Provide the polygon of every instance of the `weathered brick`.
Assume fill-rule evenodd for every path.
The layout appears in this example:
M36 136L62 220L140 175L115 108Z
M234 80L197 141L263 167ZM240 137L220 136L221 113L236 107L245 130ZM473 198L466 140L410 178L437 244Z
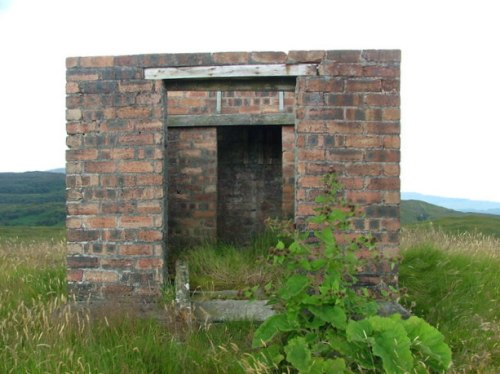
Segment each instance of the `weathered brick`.
M98 155L98 150L96 149L71 149L66 151L66 160L69 161L79 161L92 160L96 160Z
M99 210L99 205L95 203L83 202L79 202L77 203L67 203L66 206L67 211L69 215L93 215L98 214Z
M398 93L400 90L400 80L398 79L384 79L381 81L382 87L382 91L392 93Z
M212 54L208 53L182 53L178 54L166 54L162 56L165 62L165 66L179 67L180 66L205 66L209 65L213 63Z
M112 161L88 161L84 163L84 171L87 173L112 173L116 171L116 163Z
M336 77L309 77L305 79L305 92L343 92L344 88L344 80Z
M96 230L81 230L71 229L69 230L68 231L67 238L69 242L82 242L93 241L98 240L100 236L100 232Z
M325 58L326 52L321 50L313 51L295 50L291 50L293 51L289 51L287 58L287 63L291 64L296 63L311 63L320 62Z
M81 109L70 109L66 111L66 120L69 121L78 121L82 119L82 113Z
M249 52L221 52L219 53L213 53L212 58L214 63L220 65L243 64L247 64L249 61Z
M85 219L86 225L87 228L94 229L111 228L115 228L117 220L116 217L104 216L99 216L97 217L89 217Z
M123 245L119 245L118 253L121 255L128 256L149 256L153 255L153 246L148 244L141 245L139 244L121 244Z
M152 227L153 223L153 220L151 216L121 216L119 222L120 220L120 227L125 228L137 228Z
M70 268L95 268L99 267L99 260L97 257L87 256L68 256L67 259L67 266Z
M74 148L78 148L82 146L83 142L82 136L80 135L71 135L66 138L66 145L67 145L69 149ZM69 160L67 159L65 160L69 162Z
M145 242L155 242L162 241L163 239L163 234L161 231L155 230L142 230L137 234L138 240Z
M68 282L81 282L83 279L83 270L79 269L71 269L67 271L67 276L66 278Z
M137 268L140 269L158 269L162 268L163 264L163 260L159 258L148 258L144 259L141 259L137 260Z
M346 83L346 92L378 92L382 91L382 81L379 79L349 79Z
M368 183L367 188L371 190L399 190L400 188L400 181L398 177L382 177L378 178L374 178L370 179Z
M140 134L131 134L119 136L118 141L119 144L124 145L132 146L137 145L151 145L155 144L155 141L154 134L150 133L146 133L142 134L138 133Z
M104 269L130 269L135 267L135 260L133 260L129 258L107 258L101 260L101 267Z
M376 65L374 66L364 66L362 69L362 75L366 77L387 77L398 78L400 75L400 70L399 66L382 66Z
M364 69L361 64L347 63L340 63L332 61L325 61L320 65L319 70L320 75L326 75L340 77L359 77L364 75Z
M80 70L76 71L68 72L67 77L67 82L71 82L90 81L96 81L100 78L98 73L94 71L89 71ZM74 83L77 87L79 87L78 84Z
M123 108L119 108L116 112L118 118L125 118L123 119L132 118L147 118L150 116L151 112L151 108L147 107L127 107Z
M68 122L66 126L66 130L68 134L72 135L73 134L85 134L87 133L96 131L97 127L96 128L96 123L86 123L72 122Z
M118 273L114 271L108 271L102 270L98 271L92 270L94 271L84 271L83 278L84 281L96 283L105 283L114 282L118 281L119 277Z
M80 92L79 86L78 83L74 82L67 82L66 85L66 94L70 95L71 94L75 94Z
M117 82L109 81L86 81L79 84L81 93L96 94L107 94L115 92L118 88Z
M79 66L84 67L112 67L114 64L114 57L112 56L97 56L95 57L81 57L79 60Z
M79 63L79 57L67 57L66 60L66 68L69 69L77 67Z
M400 99L399 95L389 94L367 94L364 98L364 102L366 105L373 106L377 106L396 107L400 105Z
M327 59L339 62L349 63L353 63L360 62L361 60L361 51L343 50L333 50L331 51L327 51L326 56Z
M362 56L366 61L381 62L399 62L401 59L401 50L365 50L362 52Z
M379 191L348 191L346 194L346 199L356 204L374 204L382 202L382 193Z
M282 52L274 52L270 51L268 52L252 52L250 55L250 62L252 63L261 64L259 63L268 64L266 63L273 64L281 64L286 62L287 58L287 57L286 53Z
M346 174L350 176L377 176L381 175L384 166L379 163L371 163L362 162L350 164L345 167Z
M330 161L339 162L355 161L359 161L363 160L364 155L363 151L357 149L353 149L345 148L346 149L338 148L333 149L326 150L326 159Z
M398 150L388 149L382 149L378 150L368 150L366 153L366 161L371 162L399 162L400 160L400 153Z
M133 81L128 81L120 82L118 88L119 92L126 93L131 93L135 92L139 93L144 92L151 92L153 89L154 85L152 81L145 81L135 80Z
M149 173L153 172L154 168L154 166L153 162L149 161L125 161L127 162L122 162L118 167L118 172L123 173Z

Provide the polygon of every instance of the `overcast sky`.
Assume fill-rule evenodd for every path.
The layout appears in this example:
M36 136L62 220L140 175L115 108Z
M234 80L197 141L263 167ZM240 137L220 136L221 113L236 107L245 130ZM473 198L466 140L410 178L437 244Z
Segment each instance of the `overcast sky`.
M310 1L250 0L243 1L142 0L0 0L0 172L11 171L44 170L65 166L65 58L69 56L112 55L154 53L239 51L286 51L298 49L402 49L402 190L453 197L500 201L499 139L500 135L499 105L500 71L498 41L500 26L494 0L461 1L343 0Z

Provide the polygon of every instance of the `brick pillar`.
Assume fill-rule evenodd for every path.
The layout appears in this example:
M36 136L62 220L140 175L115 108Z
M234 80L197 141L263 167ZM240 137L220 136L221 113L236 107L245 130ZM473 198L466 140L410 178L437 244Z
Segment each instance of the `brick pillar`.
M295 187L295 167L294 163L295 155L295 130L293 126L282 126L282 174L283 180L282 203L282 217L285 219L294 219Z
M339 175L348 199L361 206L365 213L365 217L355 222L356 231L360 233L370 232L377 238L377 247L383 258L391 257L398 253L400 188L399 173L400 153L399 149L400 113L399 79L400 75L400 51L326 51L319 67L319 76L298 77L296 111L296 142L297 146L296 163L297 185L296 220L300 227L305 227L305 218L313 213L314 197L323 190L322 175L333 170ZM377 283L382 279L391 283L395 281L395 274L384 259L368 266L360 277L362 282Z
M217 219L216 215L217 207L217 134L215 126L207 128L170 128L168 136L168 199L169 221L169 247L174 250L190 243L216 239L217 231Z
M143 69L118 57L67 58L67 161L67 203L68 274L69 290L78 300L119 298L123 300L134 299L149 299L159 294L163 276L164 250L164 162L163 87L161 82L145 81L143 77Z

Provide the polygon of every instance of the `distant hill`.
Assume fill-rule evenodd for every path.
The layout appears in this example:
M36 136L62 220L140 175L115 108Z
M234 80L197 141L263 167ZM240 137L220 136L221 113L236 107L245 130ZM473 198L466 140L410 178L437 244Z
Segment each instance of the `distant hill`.
M448 217L458 217L464 215L464 213L449 209L422 201L416 200L401 200L400 210L401 224L411 224L429 221L434 221L441 218Z
M432 223L433 227L438 227L445 231L455 233L474 232L478 232L500 238L500 216L476 213L467 213L445 208L417 200L402 200L400 207L401 224L406 225L414 225L419 224L423 225Z
M64 168L55 168L57 169L53 169L47 170L47 172L58 173L63 173L63 175L66 171L66 169Z
M403 200L418 200L446 208L455 210L457 211L500 215L500 202L485 201L455 198L450 198L423 194L410 192L402 192L401 196Z
M65 208L65 174L52 172L27 172L25 173L0 173L0 226L64 226L66 213Z

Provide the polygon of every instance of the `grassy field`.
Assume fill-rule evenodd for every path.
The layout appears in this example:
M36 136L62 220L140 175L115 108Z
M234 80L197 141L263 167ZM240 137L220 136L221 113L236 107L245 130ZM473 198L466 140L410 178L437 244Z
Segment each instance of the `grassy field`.
M163 321L128 318L123 318L123 311L108 314L106 318L94 318L83 312L77 312L67 305L64 262L65 244L57 230L50 235L47 231L43 239L36 240L36 229L22 239L10 232L0 240L0 373L238 373L249 372L244 363L249 352L254 326L250 323L238 323L203 326L188 325L178 320L166 303L165 308L171 317ZM406 290L402 302L414 312L440 328L454 351L454 373L500 373L500 319L498 305L500 294L498 275L500 271L500 239L472 233L456 235L422 227L402 230L403 261L400 268L400 283ZM226 249L233 265L238 252ZM207 257L200 256L200 261L206 264Z
M407 295L401 301L415 314L423 317L441 330L453 350L455 367L453 372L466 373L500 373L500 284L498 276L500 272L500 239L471 231L453 234L429 227L419 227L402 231L402 249L403 261L400 268L400 286L406 289Z
M34 226L32 227L0 226L0 243L12 242L16 243L23 242L59 242L65 239L66 231L65 227L54 227Z

